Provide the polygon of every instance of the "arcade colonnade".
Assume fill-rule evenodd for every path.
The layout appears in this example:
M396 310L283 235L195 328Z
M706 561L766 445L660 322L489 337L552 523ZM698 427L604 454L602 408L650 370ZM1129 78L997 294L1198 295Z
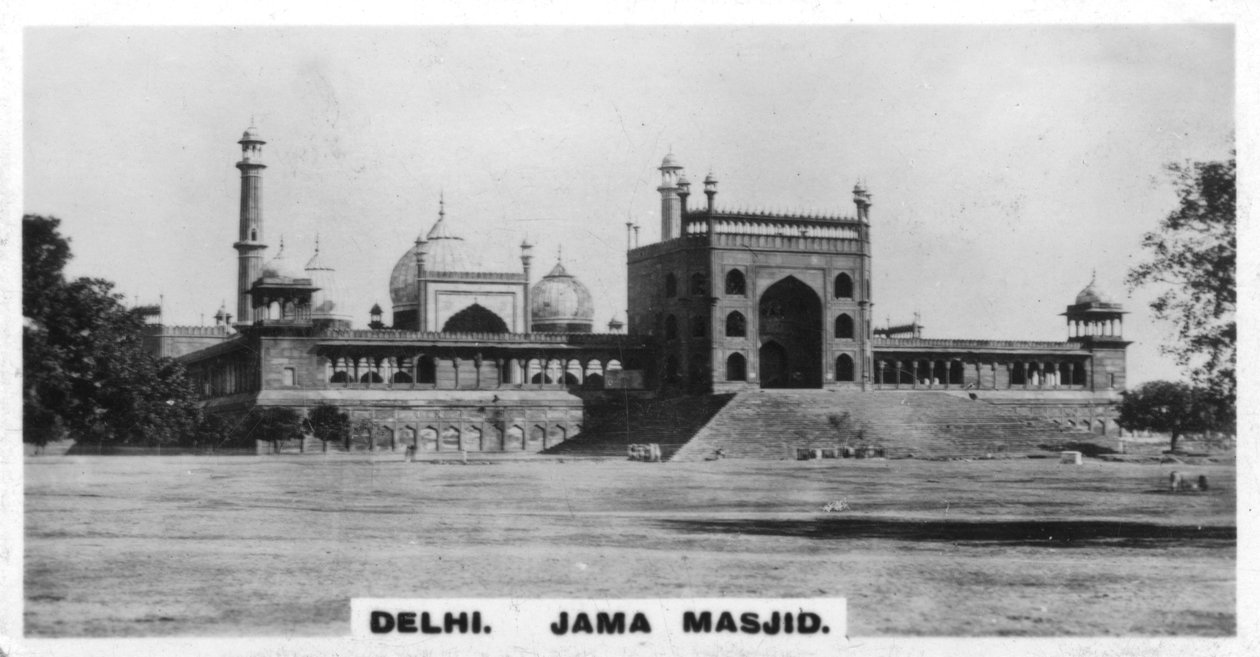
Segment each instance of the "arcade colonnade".
M382 352L332 348L320 350L326 387L414 389L518 389L577 386L602 390L610 373L643 369L638 354L576 353L527 353L483 355L479 353L454 353L445 350L431 351Z
M1112 318L1084 320L1076 318L1068 318L1067 323L1070 338L1087 337L1105 337L1120 338L1123 334L1123 320L1121 316L1111 317Z
M1049 357L1032 355L1000 358L963 358L938 355L905 356L882 354L877 351L875 357L875 388L880 389L957 388L978 389L1094 389L1089 356L1061 356ZM1111 382L1105 382L1104 386L1109 387Z

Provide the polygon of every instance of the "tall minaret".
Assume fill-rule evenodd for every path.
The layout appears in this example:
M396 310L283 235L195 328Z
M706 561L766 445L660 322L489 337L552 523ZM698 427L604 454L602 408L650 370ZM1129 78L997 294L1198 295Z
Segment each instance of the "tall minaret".
M661 183L657 190L661 195L661 241L666 241L682 236L682 215L681 200L678 194L679 190L679 174L684 167L677 163L672 152L665 156L659 169L661 173Z
M233 246L238 252L238 303L237 316L239 324L252 325L255 319L249 292L252 285L261 275L262 265L262 251L268 247L263 243L262 206L262 171L267 166L261 162L262 145L266 143L258 135L257 129L251 125L238 143L242 146L242 160L235 165L241 171L240 218L239 239Z
M853 199L857 212L857 218L860 223L861 248L863 257L858 283L859 289L856 296L859 304L860 324L858 328L859 342L862 346L863 356L860 381L864 390L868 389L875 381L872 339L873 335L872 260L872 253L869 210L872 204L871 195L862 182L858 181L853 188ZM919 324L916 317L915 325Z

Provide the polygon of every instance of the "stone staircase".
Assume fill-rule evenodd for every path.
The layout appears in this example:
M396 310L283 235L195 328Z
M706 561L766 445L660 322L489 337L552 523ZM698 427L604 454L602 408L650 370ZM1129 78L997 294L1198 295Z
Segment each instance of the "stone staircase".
M935 392L909 391L840 392L819 390L766 390L739 393L683 446L672 455L675 461L699 461L711 456L720 448L728 458L795 459L797 448L828 448L865 445L883 448L886 457L959 458L1047 453L1041 444L1053 449L1060 444L1091 442L1099 437L1085 432L1065 431L1047 421L1021 415L996 405Z
M626 400L593 405L586 408L583 431L572 438L543 452L543 454L627 458L627 445L638 443L657 443L661 445L663 459L668 459L714 417L735 396L730 394L693 396L661 400L654 399Z

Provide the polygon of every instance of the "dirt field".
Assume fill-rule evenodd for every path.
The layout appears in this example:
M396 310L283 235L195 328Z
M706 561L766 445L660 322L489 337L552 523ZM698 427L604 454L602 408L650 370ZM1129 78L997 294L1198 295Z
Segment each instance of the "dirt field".
M955 462L887 461L643 463L617 462L555 462L440 465L359 457L33 457L26 462L26 632L28 636L346 635L351 597L588 597L843 596L848 598L850 635L1229 635L1235 633L1235 482L1233 466L1175 466L1210 478L1210 492L1173 495L1164 490L1170 466L1091 462L1071 467L1049 460Z

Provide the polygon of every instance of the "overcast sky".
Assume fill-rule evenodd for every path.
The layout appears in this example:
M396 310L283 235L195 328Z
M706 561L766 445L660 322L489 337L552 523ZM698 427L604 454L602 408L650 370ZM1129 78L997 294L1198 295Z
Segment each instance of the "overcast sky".
M319 233L322 253L337 269L359 327L373 302L389 309L388 274L419 233L432 226L444 190L450 227L479 246L490 268L516 270L521 239L536 243L535 279L551 267L561 245L566 265L595 295L597 330L614 316L626 319L625 222L639 223L644 245L659 236L658 164L670 148L695 182L711 170L719 180L719 206L853 213L850 190L860 177L873 194L875 318L903 322L919 311L928 337L1063 340L1068 333L1060 314L1096 271L1099 287L1127 305L1130 383L1179 375L1157 347L1172 331L1151 321L1146 290L1128 296L1124 273L1144 257L1139 239L1176 205L1164 163L1228 157L1234 138L1234 31L1229 26L977 27L306 28L28 28L25 33L24 212L60 216L75 254L70 273L111 278L128 298L153 303L163 294L167 323L207 323L222 301L235 312L239 137L252 119L265 140L264 239L305 263Z

